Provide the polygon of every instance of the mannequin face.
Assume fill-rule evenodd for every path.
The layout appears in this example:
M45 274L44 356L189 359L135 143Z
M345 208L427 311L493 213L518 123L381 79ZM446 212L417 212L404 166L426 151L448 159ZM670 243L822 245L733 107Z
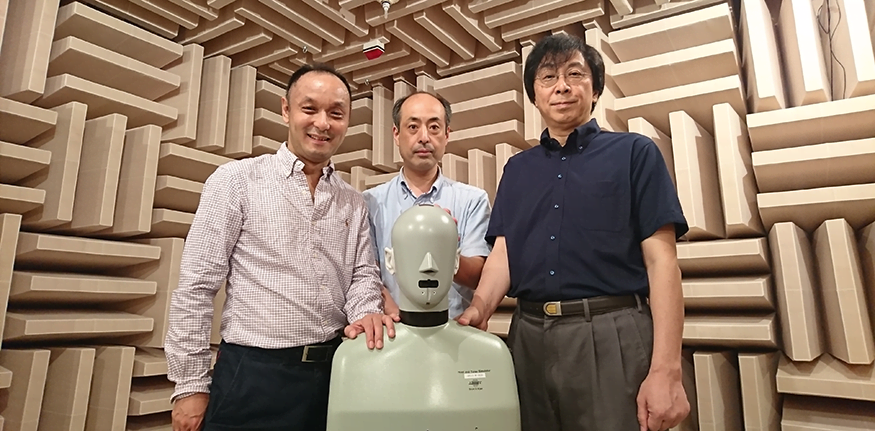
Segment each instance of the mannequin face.
M385 250L387 268L395 277L400 289L407 301L400 301L401 309L407 311L440 311L436 307L445 299L450 289L459 264L458 232L454 221L445 211L431 206L415 206L403 213L395 223L392 233L392 247ZM409 302L410 307L404 307Z

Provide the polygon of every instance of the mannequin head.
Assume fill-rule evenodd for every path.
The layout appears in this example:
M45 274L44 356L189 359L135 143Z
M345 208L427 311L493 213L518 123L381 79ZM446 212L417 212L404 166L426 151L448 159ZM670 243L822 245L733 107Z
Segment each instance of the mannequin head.
M460 251L458 241L458 230L452 217L445 211L430 205L417 205L403 212L394 224L391 235L391 248L385 248L385 260L387 270L394 275L402 293L398 303L400 310L411 312L434 312L448 310L447 295L452 286L453 278L459 266Z

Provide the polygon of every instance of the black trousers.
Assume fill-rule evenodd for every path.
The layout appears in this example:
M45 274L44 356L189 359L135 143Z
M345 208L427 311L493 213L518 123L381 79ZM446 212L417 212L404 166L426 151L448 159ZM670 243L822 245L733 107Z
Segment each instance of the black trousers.
M522 431L639 431L636 400L639 387L648 374L652 352L653 335L652 316L646 303L638 307L626 308L594 316L575 315L556 317L530 314L517 308L512 319L508 341L513 357L520 398Z
M243 346L222 342L214 369L208 407L205 416L203 431L324 431L326 427L328 396L333 348L340 344L341 338L337 338L322 345L328 347L311 356L316 362L302 362L303 347L272 350Z

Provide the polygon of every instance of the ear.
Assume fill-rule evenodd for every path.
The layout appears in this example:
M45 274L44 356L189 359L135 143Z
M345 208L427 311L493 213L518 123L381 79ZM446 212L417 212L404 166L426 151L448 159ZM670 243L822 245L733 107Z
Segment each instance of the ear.
M455 255L454 270L453 275L456 275L459 269L460 265L460 248L457 248Z
M386 268L389 273L393 275L395 274L394 261L394 254L392 248L388 247L384 248L385 258L385 262Z
M286 96L281 97L281 108L283 120L286 124L289 124L290 120L290 106L288 100Z
M399 132L400 134L398 127L397 127L393 125L393 126L392 130L394 143L396 146L400 146L399 141Z

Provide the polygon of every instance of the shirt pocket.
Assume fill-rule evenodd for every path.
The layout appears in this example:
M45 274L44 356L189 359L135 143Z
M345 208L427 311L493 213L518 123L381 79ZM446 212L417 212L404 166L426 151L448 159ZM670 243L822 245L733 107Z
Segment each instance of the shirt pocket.
M339 267L355 264L356 251L356 247L358 240L358 230L353 218L350 214L337 214L326 218L320 226L319 233L319 239L323 249L327 256Z
M584 230L618 232L628 225L628 203L619 183L612 181L597 181L590 187L581 191L576 200L575 198L570 206L576 217L581 221L580 228Z

